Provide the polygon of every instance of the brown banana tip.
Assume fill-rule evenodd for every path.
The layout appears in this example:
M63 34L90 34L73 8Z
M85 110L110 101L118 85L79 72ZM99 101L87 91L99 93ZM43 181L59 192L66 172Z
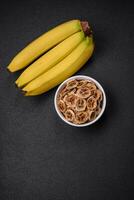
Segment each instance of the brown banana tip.
M92 31L90 26L89 25L88 21L81 21L81 25L84 33L85 33L86 36L91 36L92 35Z
M7 72L10 73L11 73L11 70L10 72L9 67L6 67Z
M10 72L6 67L6 71L9 75L10 73Z
M23 90L21 90L21 93L25 96L28 96L26 95L27 93L27 92Z
M15 84L18 88L18 84L16 79Z
M21 88L18 88L18 86L15 82L15 88L19 89Z

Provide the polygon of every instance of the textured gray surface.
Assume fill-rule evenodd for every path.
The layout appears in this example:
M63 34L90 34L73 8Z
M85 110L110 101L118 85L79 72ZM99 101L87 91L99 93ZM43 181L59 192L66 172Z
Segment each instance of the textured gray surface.
M133 79L134 73L134 61L133 52L134 40L133 13L134 7L132 2L85 0L81 2L69 0L65 2L59 1L55 2L49 1L37 1L5 1L1 2L0 23L1 28L0 35L0 105L0 179L1 185L0 200L52 200L91 200L106 199L110 200L123 199L134 199L134 183L133 185L134 173L134 163L133 159L134 151L134 136L133 132L134 124L134 97L133 93L134 89ZM6 71L6 67L14 55L22 49L27 44L35 38L52 27L62 22L74 18L87 19L91 24L94 32L96 47L94 55L92 59L76 74L81 74L88 75L98 80L103 86L106 92L107 98L107 106L106 111L102 118L95 124L90 127L82 128L75 128L67 125L59 119L54 109L53 100L56 88L46 94L37 97L25 98L15 86L14 82L20 73L11 74Z

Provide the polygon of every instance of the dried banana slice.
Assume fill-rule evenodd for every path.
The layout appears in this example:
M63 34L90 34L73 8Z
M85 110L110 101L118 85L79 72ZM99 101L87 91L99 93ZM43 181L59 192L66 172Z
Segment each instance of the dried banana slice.
M71 92L70 90L68 94L70 95L71 94L75 94L77 90L77 88L72 89Z
M87 104L85 99L81 98L77 98L75 104L75 110L78 111L84 111L86 108L86 104Z
M89 111L89 121L93 121L96 117L96 111Z
M98 116L101 111L100 105L99 107L98 105L95 111L96 111L96 116Z
M81 98L88 98L91 94L91 92L88 87L84 86L86 87L82 87L78 89L76 95Z
M76 100L77 98L75 94L69 94L64 97L64 101L68 107L74 107L75 105Z
M74 79L75 80L71 80L67 82L67 84L66 88L69 90L74 88L77 87L78 83L78 81Z
M77 88L79 88L84 86L89 82L86 80L78 80Z
M64 114L64 115L66 119L67 120L73 122L75 118L75 114L71 109L67 109Z
M101 91L99 90L100 95L99 93L99 99L97 99L101 102L103 99L103 95Z
M67 93L68 95L69 90L65 87L60 91L59 98L62 99L64 98Z
M73 121L77 124L82 124L88 121L89 117L88 112L84 111L82 112L77 112L75 116L75 121Z
M100 98L97 102L98 105L101 109L103 104L103 103L101 99Z
M58 107L60 111L60 112L64 113L66 110L66 105L64 101L63 100L59 100L58 103Z
M98 89L96 90L92 90L92 96L97 100L102 99L102 92Z
M96 90L97 88L95 84L91 82L89 82L85 85L91 90Z
M88 98L87 101L87 107L89 110L93 110L97 107L97 103L96 99L92 96Z

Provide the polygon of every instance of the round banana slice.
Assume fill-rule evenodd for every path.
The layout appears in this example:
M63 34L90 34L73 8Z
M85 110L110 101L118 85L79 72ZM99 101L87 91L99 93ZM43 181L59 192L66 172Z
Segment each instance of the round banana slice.
M73 122L75 118L75 114L71 109L67 109L64 114L64 115L66 119L67 120Z
M66 88L69 90L74 88L77 87L78 83L78 81L74 79L75 80L71 80L67 82L67 84Z
M79 88L84 86L89 82L86 80L78 80L77 88Z
M71 94L75 94L77 90L77 88L72 89L71 92L70 90L68 94L70 95Z
M66 105L64 101L63 100L59 100L58 103L58 107L60 111L60 112L64 113L66 110Z
M99 99L98 98L97 103L100 108L102 108L103 103L102 100L103 99Z
M92 96L88 98L87 101L87 107L89 110L93 110L97 107L97 103L96 99Z
M88 115L89 117L88 112L84 111L81 112L77 112L75 116L75 123L78 124L82 124L88 121L89 118Z
M96 113L97 117L101 111L101 110L100 106L97 106L96 110L95 108Z
M89 111L89 121L92 121L96 118L97 114L96 116L96 111Z
M100 95L99 96L98 100L101 102L103 99L103 95L101 91L99 90Z
M96 90L92 90L92 92L91 92L93 97L97 100L102 99L102 92L98 89Z
M66 96L64 95L67 95L69 91L65 86L60 92L59 96L61 100L62 99Z
M78 97L83 98L88 98L91 94L91 92L89 88L85 86L84 88L84 86L78 89L76 94L77 94Z
M86 108L86 100L82 98L77 98L75 104L75 110L78 111L84 111Z
M89 82L85 85L91 90L96 90L97 87L96 86L93 82Z
M75 94L69 94L64 97L64 101L68 107L74 107L75 105L76 100L77 98Z

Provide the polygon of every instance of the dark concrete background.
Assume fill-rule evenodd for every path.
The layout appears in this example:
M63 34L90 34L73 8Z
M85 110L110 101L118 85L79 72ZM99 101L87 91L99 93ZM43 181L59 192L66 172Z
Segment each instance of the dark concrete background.
M1 1L0 10L0 191L0 200L99 200L120 200L129 200L134 199L134 130L134 55L134 11L134 7L132 1L100 1L95 0L71 1L47 1L43 0L23 1L5 1ZM56 25L60 23L75 18L83 19L89 20L94 33L96 48L93 58L76 74L81 74L88 75L98 80L103 86L106 92L107 98L107 107L104 115L98 122L90 127L82 128L75 128L67 125L59 119L54 109L53 101L56 88L47 93L37 97L24 97L19 90L15 87L14 82L20 73L11 74L6 71L6 67L14 56L27 44L35 38Z

